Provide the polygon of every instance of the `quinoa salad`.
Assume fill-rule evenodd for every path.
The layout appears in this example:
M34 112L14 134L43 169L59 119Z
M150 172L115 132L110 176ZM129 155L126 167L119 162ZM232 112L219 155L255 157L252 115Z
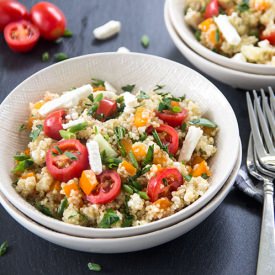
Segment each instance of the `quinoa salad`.
M184 20L191 27L197 40L204 46L217 53L233 59L240 62L247 62L257 64L264 64L275 65L275 0L186 0Z
M14 187L21 196L45 215L62 221L66 223L97 228L112 228L144 225L171 215L193 203L207 191L210 185L211 171L207 161L216 153L215 138L219 127L212 121L202 116L199 105L184 96L175 98L163 85L158 85L145 92L132 83L116 89L107 81L93 79L90 83L58 95L47 91L41 100L30 104L30 118L20 126L20 132L27 131L30 140L23 152L18 152L14 157L15 163L12 173Z

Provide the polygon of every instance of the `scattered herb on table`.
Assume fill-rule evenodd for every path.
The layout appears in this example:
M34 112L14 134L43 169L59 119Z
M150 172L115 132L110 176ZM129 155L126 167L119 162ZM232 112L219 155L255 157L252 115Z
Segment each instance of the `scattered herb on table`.
M148 48L149 44L150 44L150 40L148 36L147 35L143 35L141 38L141 44L144 48Z
M63 37L68 38L72 37L73 35L72 31L71 31L68 29L67 28L64 32Z
M8 247L8 243L9 242L5 241L0 245L0 256L3 256L7 251Z
M61 52L56 54L55 53L54 58L55 62L58 62L63 61L69 58L67 54L63 52Z
M89 270L98 272L101 271L102 268L101 267L99 264L89 262L88 265Z
M44 52L42 55L42 61L45 62L49 61L50 57L49 52Z

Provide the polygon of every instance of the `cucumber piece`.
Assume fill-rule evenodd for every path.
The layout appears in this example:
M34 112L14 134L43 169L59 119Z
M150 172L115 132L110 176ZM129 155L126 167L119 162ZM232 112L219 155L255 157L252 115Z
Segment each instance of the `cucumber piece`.
M114 149L112 147L109 142L105 140L105 139L101 134L97 134L94 138L93 140L97 142L99 146L100 153L102 153L104 150L108 157L117 157L118 155Z

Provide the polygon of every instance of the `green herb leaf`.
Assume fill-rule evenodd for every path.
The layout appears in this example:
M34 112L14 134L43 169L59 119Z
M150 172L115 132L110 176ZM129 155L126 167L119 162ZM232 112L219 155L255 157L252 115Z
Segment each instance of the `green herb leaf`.
M124 218L121 226L124 227L131 227L133 223L134 217L134 216L129 213L125 213L124 216Z
M192 176L190 175L183 175L184 179L188 182L192 179Z
M201 177L204 179L208 179L209 177L206 173L202 173Z
M153 162L154 152L154 145L150 145L148 148L148 150L144 160L142 164L144 165L142 166L145 166L152 163Z
M240 3L237 7L237 8L241 13L246 11L250 9L249 4L249 0L243 0L242 3Z
M166 86L164 85L159 85L157 84L153 90L154 91L160 90L164 88Z
M67 208L69 204L67 198L64 198L61 202L58 208L57 213L59 217L62 217L65 209Z
M137 96L138 99L149 99L150 98L144 91L140 91L140 92Z
M141 45L145 48L147 48L149 46L150 42L150 40L148 36L147 35L143 35L141 38Z
M127 184L123 184L123 186L122 186L124 191L130 194L133 194L134 192L132 188L128 185Z
M8 243L9 242L5 241L0 245L0 256L3 256L7 251L8 247Z
M23 153L19 154L18 154L13 157L15 160L19 161L23 161L31 158L30 157L30 156Z
M49 208L39 203L36 203L35 206L37 209L38 210L42 213L46 215L46 216L53 217L53 215Z
M50 57L49 52L44 52L42 55L42 61L45 62L49 61Z
M93 263L89 262L91 263L88 263L88 266L89 270L93 271L100 272L102 268L101 267L99 264Z
M217 27L215 34L215 38L216 42L219 42L220 40L220 32L218 28Z
M128 155L129 155L130 162L131 162L136 169L139 169L139 166L137 161L133 153L133 151L130 151Z
M149 198L146 192L144 192L140 191L139 193L138 191L139 196L143 199L145 200L149 200Z
M31 167L34 163L34 161L30 158L28 159L26 159L18 162L18 163L12 171L14 173L20 172L24 172L27 169Z
M196 30L195 33L195 38L198 40L196 41L201 41L201 31L200 30Z
M80 123L76 125L69 128L68 131L75 134L76 133L80 131L85 130L87 128L88 124L87 122L82 122L84 123Z
M35 141L37 139L41 132L43 128L43 126L41 125L37 125L36 128L37 129L35 129L31 132L29 136L31 139L31 141Z
M69 58L67 54L62 52L55 54L54 57L54 61L57 62L63 61Z
M132 92L135 87L135 84L131 85L128 84L128 85L121 87L122 90L126 92Z
M90 94L88 97L88 99L92 102L94 102L94 98L93 94Z
M152 133L153 136L155 141L160 148L168 153L169 153L168 150L168 146L163 144L159 137L159 136L156 130L154 129Z
M100 79L96 79L92 78L92 86L94 87L98 87L102 86L105 87L104 82L104 81Z
M102 228L110 228L111 226L112 225L119 221L120 219L116 213L113 209L108 209L105 213L101 221L100 220L99 227Z
M101 93L97 95L94 99L94 103L96 103L100 102L103 98L103 93Z
M25 124L21 124L19 127L18 131L21 132L27 129L26 125Z
M99 106L98 104L94 104L88 111L87 114L89 115L93 115L97 110Z
M124 96L121 96L117 98L116 101L118 104L122 104L124 101Z
M218 126L215 123L205 118L201 118L197 119L194 119L190 121L189 122L190 125L204 126L205 127L211 128L215 128Z
M182 111L181 107L178 106L174 106L171 108L172 112L177 113L183 112Z
M115 127L114 131L118 140L119 140L123 139L126 133L126 129L124 127L120 127L119 126Z
M102 165L103 164L107 166L107 167L111 169L116 168L117 168L122 161L121 159L117 158L108 158L106 154L106 153L105 149L101 154Z
M58 154L63 154L63 152L60 148L59 146L55 145L53 148L57 150Z
M148 137L146 133L144 133L146 132L142 133L139 140L142 141L143 141Z
M68 29L66 29L63 34L63 37L68 38L72 37L73 35L72 31L71 31Z
M69 159L74 160L78 160L78 159L75 155L68 151L67 151L63 154L66 155Z
M60 130L59 132L62 138L65 139L75 139L76 137L76 135L75 134L65 130Z
M188 124L184 123L181 125L181 131L184 132L186 131L187 125Z

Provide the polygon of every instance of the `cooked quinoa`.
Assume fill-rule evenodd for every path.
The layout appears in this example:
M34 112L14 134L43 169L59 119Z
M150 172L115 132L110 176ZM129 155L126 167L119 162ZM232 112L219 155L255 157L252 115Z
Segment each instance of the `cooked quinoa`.
M203 45L211 50L240 62L246 62L258 64L264 64L275 65L275 0L235 0L231 1L227 0L187 0L185 10L185 22L192 28L197 39Z
M208 161L216 152L215 139L218 129L215 123L203 117L197 104L184 96L176 98L162 85L157 85L154 89L147 91L140 90L134 85L128 85L116 90L109 82L94 79L90 84L65 92L60 95L47 92L41 100L30 104L30 116L25 126L30 132L30 141L26 146L26 150L15 155L15 167L12 172L15 179L15 189L24 198L44 214L71 224L100 228L126 227L143 225L171 215L193 203L208 190L211 173Z

